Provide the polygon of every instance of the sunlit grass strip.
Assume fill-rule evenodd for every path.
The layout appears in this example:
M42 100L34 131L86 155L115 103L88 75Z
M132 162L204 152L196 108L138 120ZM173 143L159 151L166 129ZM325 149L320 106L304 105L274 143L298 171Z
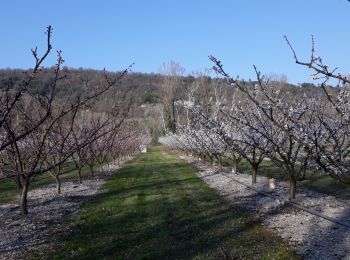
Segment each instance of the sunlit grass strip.
M146 154L142 154L123 168L110 180L104 185L105 193L85 204L83 214L71 218L73 231L69 236L62 239L63 245L57 248L57 252L52 252L50 257L60 259L69 257L73 258L96 259L221 259L227 257L251 259L294 259L298 257L274 234L261 225L241 209L232 207L218 195L216 191L210 188L195 175L193 167L169 154L162 148L156 147Z

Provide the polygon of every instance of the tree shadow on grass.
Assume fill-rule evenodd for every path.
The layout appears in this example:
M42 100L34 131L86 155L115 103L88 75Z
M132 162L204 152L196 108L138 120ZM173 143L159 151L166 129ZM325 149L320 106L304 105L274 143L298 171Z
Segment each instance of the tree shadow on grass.
M221 256L218 250L231 239L237 246L243 242L238 239L239 235L247 232L255 226L258 222L249 220L242 221L243 215L228 208L223 208L219 205L210 209L206 212L198 212L193 208L191 213L175 211L184 205L183 199L170 202L157 199L152 202L148 202L148 207L153 208L153 212L146 211L132 212L122 212L116 216L110 215L107 212L99 221L93 220L79 226L79 230L75 235L83 233L85 237L79 237L79 244L83 239L89 238L86 242L90 245L82 251L76 251L77 255L71 256L81 258L97 258L109 256L110 257L114 256L118 258L125 259L191 259L196 256L210 256L214 258ZM155 208L163 208L161 213Z
M60 258L68 257L73 258L96 259L102 258L121 259L234 259L240 258L259 259L269 256L281 256L296 257L288 251L277 237L263 229L256 219L250 217L241 208L229 206L214 190L209 188L198 179L193 176L192 168L182 163L165 163L147 166L137 163L122 170L115 176L113 181L107 185L108 190L103 194L89 203L87 213L83 215L77 220L69 239L62 251L57 251L53 256Z

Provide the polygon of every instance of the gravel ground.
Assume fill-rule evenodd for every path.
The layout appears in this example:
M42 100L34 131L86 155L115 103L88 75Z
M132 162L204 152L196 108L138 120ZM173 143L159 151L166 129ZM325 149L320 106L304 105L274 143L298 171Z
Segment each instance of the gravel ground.
M190 157L181 157L199 168L198 175L212 187L216 189L232 203L247 208L254 214L262 219L264 225L278 233L284 239L294 246L297 252L307 259L350 259L350 230L344 227L285 204L286 199L274 199L262 195L233 180L237 180L256 189L286 198L288 194L288 185L282 182L278 182L275 190L271 191L268 187L268 179L264 177L258 177L258 184L251 185L251 176L244 174L236 174L205 164ZM105 180L120 166L114 166L100 172L95 178L86 180L81 185L76 181L67 181L62 184L62 194L57 196L54 184L30 191L29 196L29 214L25 217L21 216L18 206L13 204L7 204L0 206L0 259L27 259L33 254L44 257L48 249L55 245L60 234L69 233L69 226L61 224L64 216L78 214L80 204L89 198L101 192L101 187ZM299 187L296 202L302 205L331 217L341 220L350 224L350 201L344 201L303 188Z
M59 196L56 192L56 185L52 184L30 191L28 195L28 208L29 214L25 217L21 216L18 205L12 204L7 204L0 206L0 259L27 259L34 254L44 259L48 249L55 245L60 235L65 234L69 232L70 227L62 223L65 216L78 214L80 210L79 205L91 197L95 196L101 192L101 185L121 166L115 165L103 168L91 179L84 179L82 184L75 180L62 182L62 192ZM120 165L122 165L128 160L124 160Z
M303 255L304 259L350 259L350 229L291 206L286 203L288 195L288 185L283 182L278 182L275 190L270 190L268 186L268 179L265 177L258 177L256 184L251 185L251 176L246 174L235 174L230 172L226 169L220 171L219 167L209 166L200 161L196 161L193 157L182 156L180 157L193 164L199 169L198 174L208 185L218 190L220 194L227 198L231 203L245 207L262 220L264 225L278 233L282 238L290 243L300 255ZM302 187L298 187L296 202L301 205L330 217L340 220L350 225L350 201L341 200L334 197L312 191ZM233 180L237 180L258 190L282 197L281 199L274 199L260 194Z

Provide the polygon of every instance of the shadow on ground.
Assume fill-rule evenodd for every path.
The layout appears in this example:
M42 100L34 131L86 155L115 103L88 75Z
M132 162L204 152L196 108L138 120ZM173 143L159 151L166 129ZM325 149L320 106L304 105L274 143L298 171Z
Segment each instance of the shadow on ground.
M86 212L74 221L72 234L65 238L67 242L50 255L57 258L75 258L94 259L98 258L129 259L264 259L293 259L298 258L279 238L267 230L240 208L231 206L213 190L196 177L191 166L166 154L160 148L153 148L151 152L138 158L119 171L105 186L107 192L85 205Z

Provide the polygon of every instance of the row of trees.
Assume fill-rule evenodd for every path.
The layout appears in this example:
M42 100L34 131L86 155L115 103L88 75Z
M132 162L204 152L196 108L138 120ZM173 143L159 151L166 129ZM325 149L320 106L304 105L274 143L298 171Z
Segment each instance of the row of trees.
M65 173L64 168L68 161L73 161L77 169L81 182L81 170L83 166L89 166L92 174L95 166L137 151L140 144L149 141L139 129L126 120L131 104L131 98L126 97L126 92L120 93L123 97L114 102L103 112L96 112L93 100L100 99L109 94L111 89L117 85L130 68L118 73L104 72L104 79L91 87L89 80L82 81L86 90L72 97L59 98L57 87L59 82L65 80L64 72L61 67L64 61L61 55L61 51L57 51L57 64L50 69L52 76L45 80L45 85L42 90L32 87L32 83L41 76L43 62L52 50L51 41L52 29L50 25L46 30L47 38L47 48L44 54L40 57L37 48L31 50L36 64L31 72L26 72L25 78L19 85L1 88L0 107L0 178L12 178L21 190L20 203L22 215L28 214L27 197L30 184L35 177L49 172L56 180L58 194L61 190L60 176ZM47 70L44 75L47 77Z
M228 156L237 163L244 157L253 169L252 182L256 182L256 176L260 164L264 158L269 158L287 174L290 186L289 199L295 199L297 181L302 178L308 168L321 171L339 181L350 184L350 171L349 156L350 135L349 100L350 82L347 77L329 68L315 52L314 41L312 41L311 58L307 63L299 60L292 46L286 37L287 42L292 52L296 63L307 67L313 70L312 79L323 79L316 94L310 95L301 89L292 95L282 82L271 81L260 73L254 65L257 80L252 84L241 79L232 77L225 71L221 61L210 55L210 59L214 64L214 69L222 78L210 81L214 94L206 106L192 94L186 107L191 115L185 124L179 125L177 133L164 136L160 141L170 147L201 156L219 160L223 155ZM328 83L330 79L335 79L339 82L337 87L330 87Z

